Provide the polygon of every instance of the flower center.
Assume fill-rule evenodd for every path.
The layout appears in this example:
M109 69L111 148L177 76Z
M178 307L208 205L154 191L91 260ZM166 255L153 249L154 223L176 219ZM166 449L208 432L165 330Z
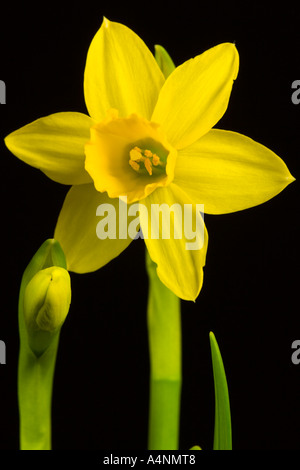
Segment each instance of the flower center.
M168 186L174 178L174 171L177 152L168 141L159 125L134 114L120 119L115 111L111 110L107 118L91 127L91 135L90 140L85 146L85 168L92 178L97 192L107 192L110 198L127 196L127 204L144 199L159 187Z
M157 154L148 149L142 149L136 146L130 150L129 155L130 155L129 164L135 172L141 172L146 170L150 177L153 173L153 167L160 167L164 168L166 164L162 162Z

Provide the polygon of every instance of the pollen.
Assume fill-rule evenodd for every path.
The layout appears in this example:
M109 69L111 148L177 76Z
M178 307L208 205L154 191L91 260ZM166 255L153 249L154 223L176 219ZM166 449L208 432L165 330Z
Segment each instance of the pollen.
M153 154L153 157L152 162L154 166L157 166L162 164L160 160L159 156L158 156L155 154Z
M152 175L152 164L150 160L151 159L146 158L144 161L144 165L146 169L150 176Z
M136 161L140 160L142 156L141 149L137 148L139 147L134 147L130 152L130 161L133 160L131 161Z
M136 146L130 150L129 155L130 156L129 163L131 167L134 171L139 172L144 168L151 177L153 173L153 166L157 167L158 166L164 166L160 159L158 155L154 154L151 150L147 149L142 149ZM143 163L143 167L141 166Z
M153 156L152 152L150 150L146 149L144 152L145 157L148 157L149 158Z
M138 171L140 169L140 165L135 161L133 160L129 160L129 163L132 168L136 171Z

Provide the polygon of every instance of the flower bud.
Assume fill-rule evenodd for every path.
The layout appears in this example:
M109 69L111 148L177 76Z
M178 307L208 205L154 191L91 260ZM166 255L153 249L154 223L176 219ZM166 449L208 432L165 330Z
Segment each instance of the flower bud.
M38 355L42 354L50 344L53 337L60 329L68 313L71 300L71 292L70 277L67 270L58 266L53 266L48 268L38 271L32 278L27 285L24 293L23 310L25 323L28 335L29 344L34 353Z

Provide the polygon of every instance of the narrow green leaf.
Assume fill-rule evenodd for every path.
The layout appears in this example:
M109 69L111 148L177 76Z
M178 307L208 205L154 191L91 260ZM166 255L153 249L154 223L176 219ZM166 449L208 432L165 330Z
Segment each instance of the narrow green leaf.
M155 45L155 58L159 66L165 77L166 78L171 74L176 67L175 66L170 56L166 50L161 46L159 45Z
M215 420L214 439L213 450L232 450L232 443L231 420L230 406L228 389L226 376L222 358L219 347L214 335L211 331L209 335L213 368L215 396Z

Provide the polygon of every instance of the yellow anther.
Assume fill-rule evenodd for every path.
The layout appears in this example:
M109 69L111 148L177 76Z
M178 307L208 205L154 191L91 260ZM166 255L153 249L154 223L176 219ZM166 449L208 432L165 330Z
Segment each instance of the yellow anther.
M130 149L130 160L137 161L141 159L142 157L141 151L138 147L134 147L131 151Z
M130 158L129 161L130 166L136 171L138 171L141 169L141 165L143 162L144 167L150 176L153 174L153 170L152 166L154 165L155 167L159 165L164 166L160 159L160 157L156 154L152 153L152 151L148 149L141 149L136 146L129 151Z
M146 169L150 176L152 175L152 165L150 160L149 159L145 159L144 161L144 165Z
M154 166L157 166L161 164L161 162L159 156L158 156L155 154L153 154L153 157L152 162Z
M129 163L132 168L136 171L138 171L140 169L140 165L135 161L133 160L129 160Z
M153 155L151 151L147 149L143 152L145 156L146 157L151 158Z

